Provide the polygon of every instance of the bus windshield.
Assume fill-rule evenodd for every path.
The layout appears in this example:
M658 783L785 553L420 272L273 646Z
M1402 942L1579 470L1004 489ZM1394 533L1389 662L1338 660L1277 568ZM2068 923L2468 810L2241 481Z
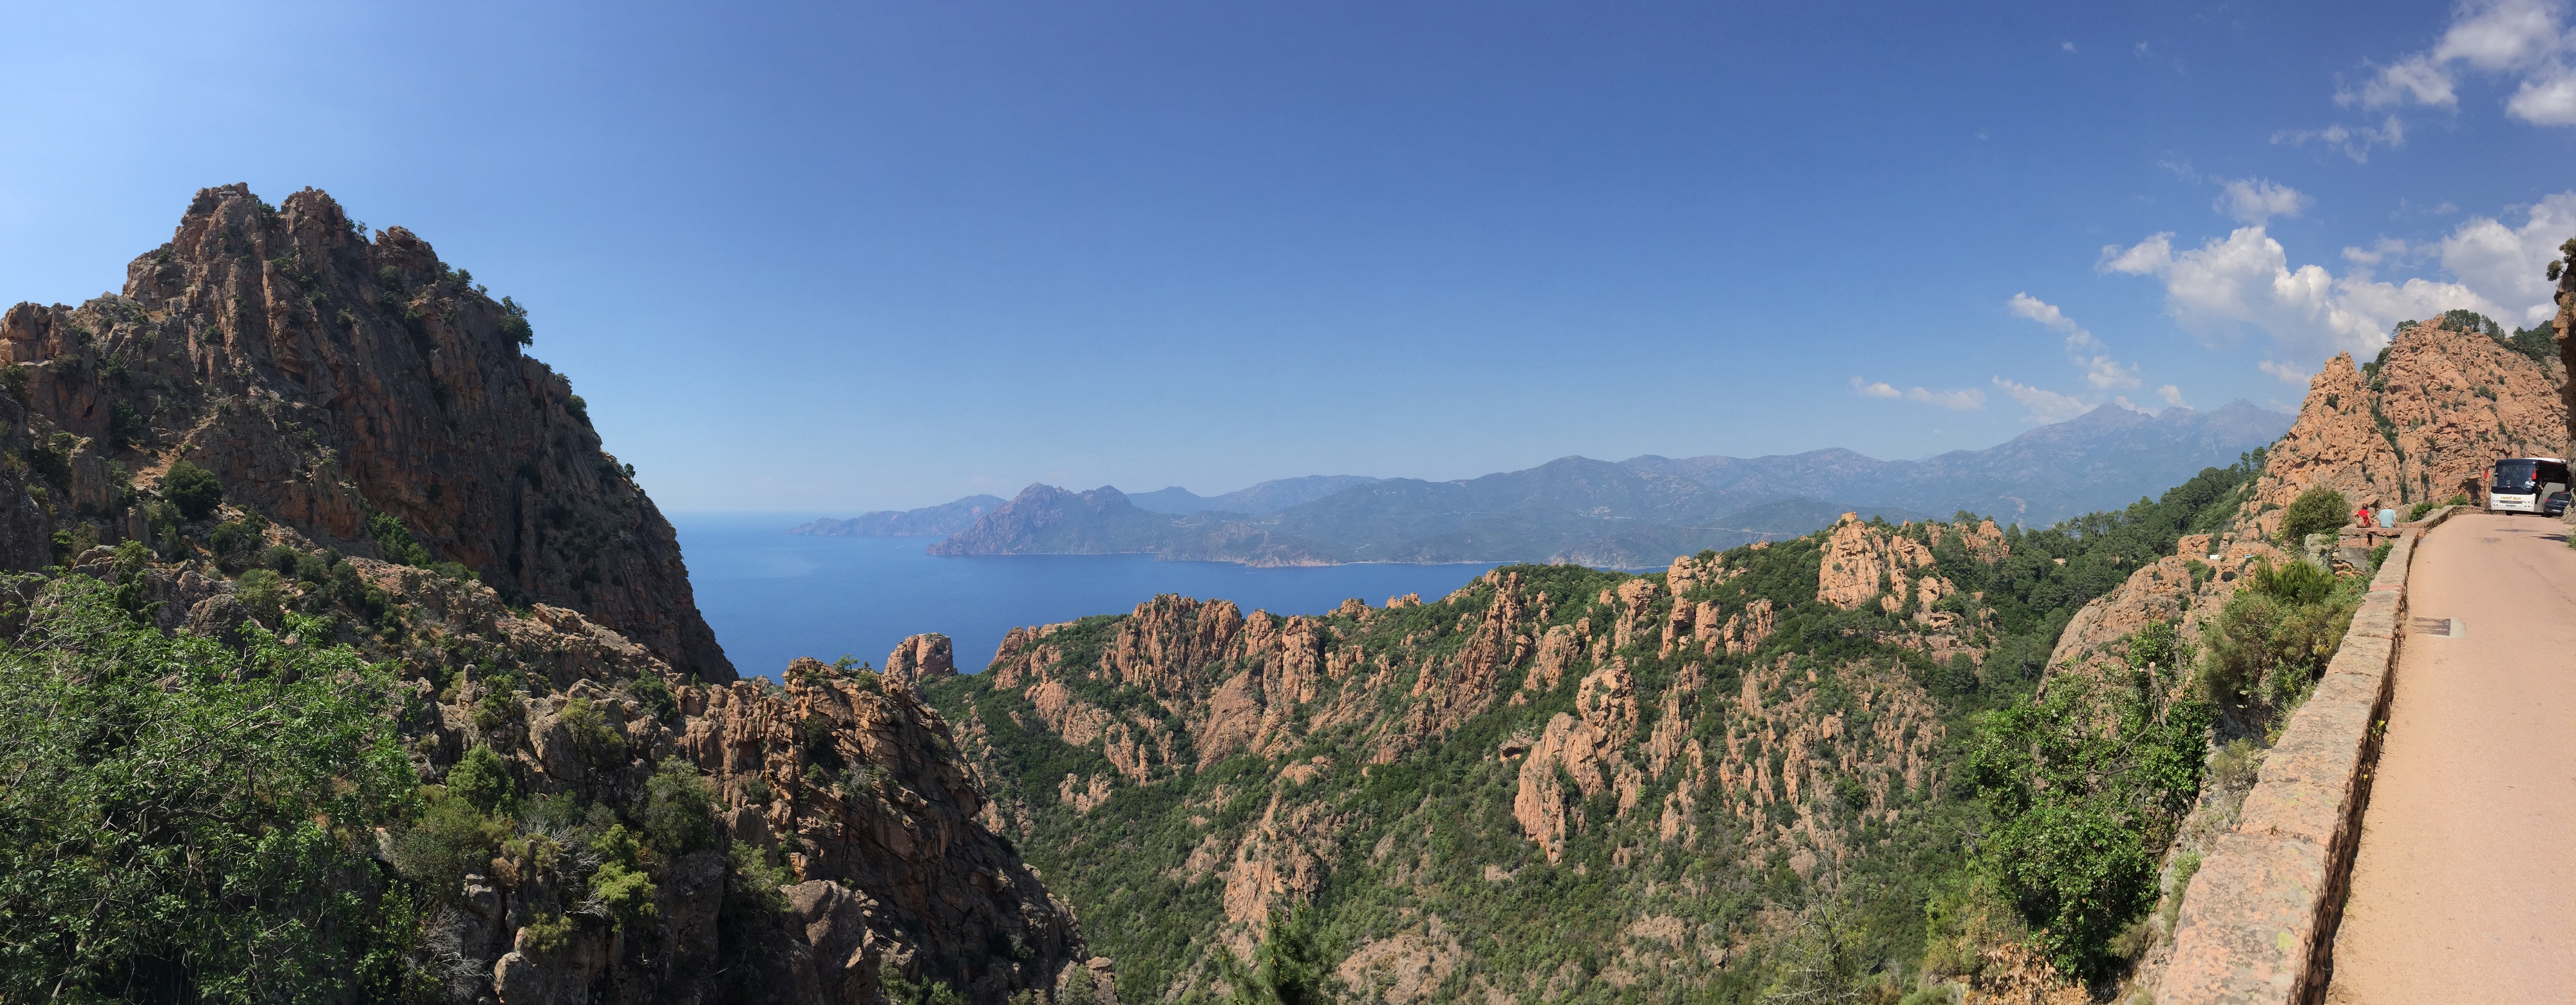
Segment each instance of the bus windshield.
M2525 494L2533 491L2537 464L2535 460L2499 460L2494 467L2491 491L2512 494Z

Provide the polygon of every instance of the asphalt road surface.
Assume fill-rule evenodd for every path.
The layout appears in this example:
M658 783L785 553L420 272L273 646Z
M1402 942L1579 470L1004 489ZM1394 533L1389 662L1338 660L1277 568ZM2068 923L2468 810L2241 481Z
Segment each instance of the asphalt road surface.
M2481 1003L2576 1002L2576 552L2566 545L2567 523L2538 517L2467 514L2447 521L2419 542L2409 576L2407 611L2385 741L2365 817L2349 897L2337 936L2327 1001L2337 1003Z

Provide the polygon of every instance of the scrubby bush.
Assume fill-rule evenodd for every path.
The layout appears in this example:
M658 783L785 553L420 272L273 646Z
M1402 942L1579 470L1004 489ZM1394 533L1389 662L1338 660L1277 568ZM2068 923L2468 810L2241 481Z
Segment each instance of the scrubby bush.
M2320 487L2310 489L2296 498L2285 511L2281 534L2288 547L2300 547L2309 534L2335 531L2349 521L2352 510L2344 495L2336 490Z
M2175 697L2173 672L2147 669L2155 656L2172 657L2173 645L2166 627L2131 638L2130 653L2143 659L2122 681L2074 674L2056 678L2040 702L2013 705L1994 714L1973 742L1967 769L1995 816L1995 825L1979 853L1983 871L2035 932L2034 940L2056 965L2069 973L2098 974L2111 962L2114 939L2155 904L2159 858L2197 794L2206 731L2215 716L2212 706L2187 692Z
M593 768L608 768L623 760L626 748L625 736L608 720L603 710L587 698L575 698L567 703L558 719L570 735L575 748Z
M647 782L645 803L640 818L646 843L661 855L671 858L714 847L717 837L713 825L713 800L694 766L682 758L665 759Z
M378 545L386 561L404 565L426 568L432 564L434 557L427 548L419 544L402 520L389 514L379 512L369 516L366 523L368 534Z
M160 494L189 521L201 520L212 514L222 501L224 491L219 479L210 471L183 459L174 462L162 480Z
M407 817L416 784L394 726L395 681L345 647L289 646L254 625L240 651L195 634L165 635L119 608L110 587L83 576L53 580L20 637L0 649L0 853L0 1001L320 1001L388 998L411 937L406 899L375 859L374 827Z
M2295 560L2277 566L2259 559L2248 567L2244 586L2222 609L2205 637L2210 657L2203 674L2204 693L2212 699L2229 705L2260 701L2282 711L2297 702L2334 654L2350 622L2361 587L2358 580L2342 581L2315 564Z

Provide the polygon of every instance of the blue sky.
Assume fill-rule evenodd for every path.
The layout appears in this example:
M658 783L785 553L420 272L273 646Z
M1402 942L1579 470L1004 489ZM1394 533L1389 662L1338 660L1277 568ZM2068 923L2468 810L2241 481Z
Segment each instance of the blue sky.
M2547 307L2540 267L2576 229L2576 42L2563 4L1793 5L1494 3L847 3L804 5L1 5L0 299L75 302L119 286L127 259L164 241L195 188L243 180L272 201L312 184L374 226L406 225L483 283L532 307L538 355L571 377L615 451L669 510L861 511L1049 483L1216 491L1309 472L1460 478L1566 456L1757 454L1842 446L1889 458L1984 446L2099 402L2295 405L2308 374L2338 349L2372 350L2391 322L2467 305L2523 325Z

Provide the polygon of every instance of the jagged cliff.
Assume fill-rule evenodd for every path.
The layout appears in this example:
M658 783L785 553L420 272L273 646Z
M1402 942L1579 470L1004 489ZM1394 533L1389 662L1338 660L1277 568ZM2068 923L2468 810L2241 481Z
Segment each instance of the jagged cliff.
M599 441L568 381L518 349L526 319L481 291L408 230L393 226L368 239L327 194L307 188L273 208L235 184L198 192L169 243L132 261L123 293L73 307L18 304L0 318L0 353L21 366L27 434L37 440L68 432L69 475L0 537L8 561L22 570L47 563L42 531L101 520L113 510L121 475L148 489L179 455L216 472L230 496L346 554L383 557L367 522L378 513L394 517L438 560L459 562L514 599L572 606L643 643L684 673L715 682L735 675L696 608L671 527ZM133 524L101 530L110 536L141 536Z
M119 618L241 645L352 646L400 695L395 724L412 769L382 820L336 820L340 840L366 845L369 868L330 874L348 904L408 903L383 922L393 955L345 979L379 997L460 1002L874 1002L943 984L982 1005L1026 991L1108 990L1109 961L1091 957L1073 915L981 820L990 816L946 720L915 691L922 680L952 672L945 638L911 638L877 670L799 661L780 683L738 680L696 609L671 527L600 442L565 380L523 353L526 320L398 226L367 238L323 192L303 190L275 209L235 185L199 192L170 244L133 261L126 290L76 307L17 304L0 321L0 563L29 572L0 586L0 632L15 646L87 576L110 583ZM80 981L128 982L142 965L182 996L203 978L145 941ZM0 903L0 935L55 931L57 919L16 914ZM75 947L47 933L15 947Z
M1212 952L1248 949L1274 911L1306 904L1323 913L1327 961L1346 992L1390 1001L1618 1000L1686 988L1735 988L1719 999L1751 998L1828 923L1859 957L1910 961L1922 955L1926 891L1960 866L1976 812L1958 772L1974 712L2028 691L2057 629L2080 605L2171 548L2179 525L2139 532L2147 544L2120 555L2059 532L2027 534L1985 522L1892 524L1848 518L1809 537L1681 558L1642 577L1567 566L1505 566L1436 601L1348 602L1324 616L1246 615L1228 602L1161 597L1126 614L1012 631L986 674L935 680L928 693L951 719L990 799L984 819L1019 842L1087 915L1125 920L1095 937L1119 958L1124 995L1185 1002L1213 992ZM2178 509L2186 516L2237 499L2231 488Z
M2304 491L2319 487L2335 489L2356 505L2371 503L2392 507L2465 495L2474 502L2484 500L2481 476L2499 457L2568 455L2569 441L2562 394L2568 375L2560 361L2535 359L2489 336L2433 321L2402 329L2372 364L2357 368L2348 354L2337 354L2313 380L2297 421L2269 451L2265 471L2246 507L2250 525L2265 535L2279 531L2283 508Z

